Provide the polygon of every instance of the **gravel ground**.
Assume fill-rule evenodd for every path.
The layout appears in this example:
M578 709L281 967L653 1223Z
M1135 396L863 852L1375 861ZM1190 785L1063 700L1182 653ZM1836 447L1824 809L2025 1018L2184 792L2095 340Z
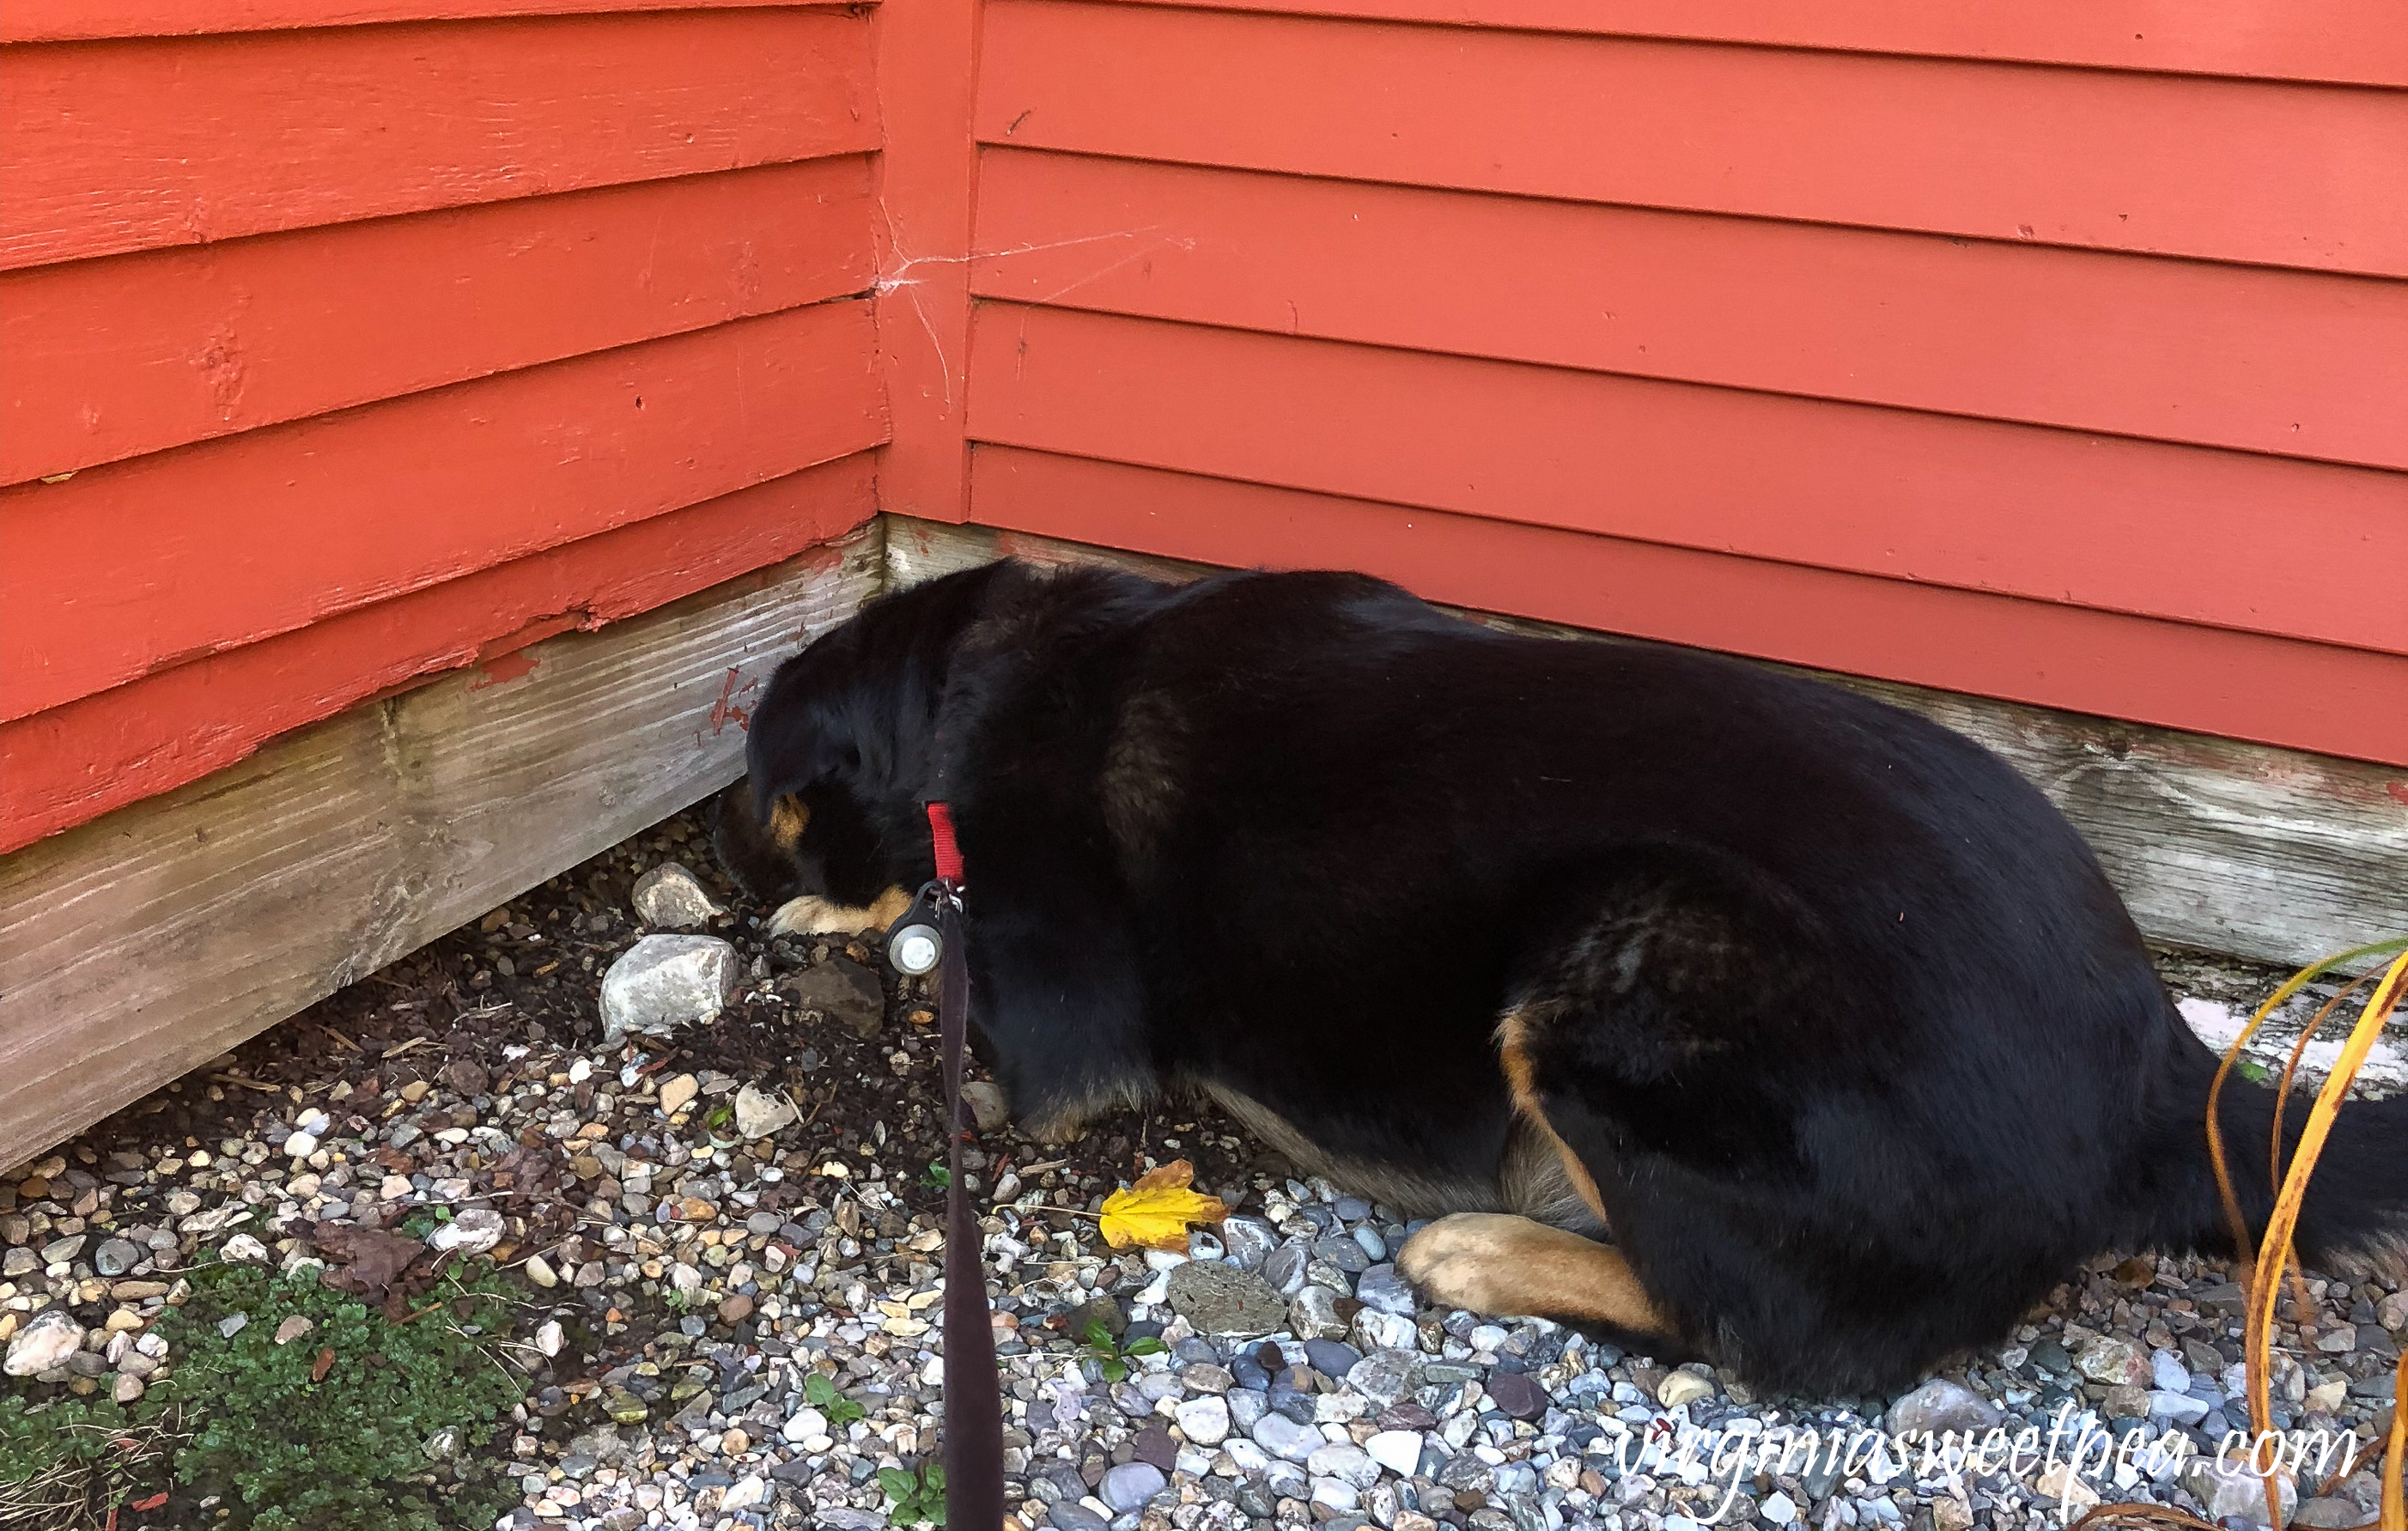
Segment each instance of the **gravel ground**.
M0 1336L19 1347L39 1311L64 1308L89 1337L67 1364L6 1384L30 1397L135 1392L177 1359L144 1353L144 1331L198 1266L243 1258L290 1268L315 1260L330 1228L391 1227L443 1208L451 1240L524 1284L513 1356L528 1395L484 1452L519 1481L523 1503L502 1525L871 1528L890 1524L882 1472L934 1461L939 1407L939 1081L932 1005L856 939L768 937L711 867L698 820L683 815L556 879L128 1109L0 1186ZM2169 1433L2211 1455L2227 1429L2242 1428L2239 1290L2221 1265L2105 1256L2056 1293L2000 1350L1966 1358L1903 1398L1765 1396L1702 1366L1670 1370L1547 1324L1418 1309L1390 1263L1412 1224L1292 1167L1202 1107L1112 1118L1067 1149L1034 1144L988 1115L968 1161L985 1221L1007 1404L1007 1490L1021 1525L1086 1531L1277 1525L1514 1531L1696 1525L2053 1525L2099 1496L2260 1516L2254 1479L2221 1480L2200 1456L2101 1463L2090 1431ZM2313 1278L2314 1326L2278 1330L2275 1426L2378 1437L2408 1311L2397 1266ZM603 973L646 932L631 902L641 874L675 860L727 909L708 929L736 947L738 996L714 1023L605 1046L598 1005ZM1182 1256L1109 1251L1091 1216L1103 1195L1161 1162L1183 1158L1235 1211ZM2281 974L2182 955L2165 965L2195 1026L2227 1037ZM1861 1430L2057 1431L2057 1463L1870 1452ZM2310 1468L2300 1524L2346 1525L2371 1519L2374 1479ZM1759 1460L1741 1448L1809 1426L1858 1449ZM160 1477L166 1503L111 1522L125 1531L212 1520ZM2386 1048L2372 1076L2397 1089L2408 1064ZM466 1468L434 1460L427 1481L438 1496ZM2256 1053L2279 1069L2280 1029Z

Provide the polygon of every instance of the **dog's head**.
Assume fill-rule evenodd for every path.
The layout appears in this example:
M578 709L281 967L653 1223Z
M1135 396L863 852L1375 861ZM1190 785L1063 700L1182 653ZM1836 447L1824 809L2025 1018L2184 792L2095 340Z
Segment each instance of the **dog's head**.
M753 897L771 904L810 893L847 905L867 905L890 886L914 887L934 874L923 806L934 770L935 724L954 648L1011 565L996 564L938 579L877 600L780 666L749 723L746 777L721 794L713 838L722 866Z

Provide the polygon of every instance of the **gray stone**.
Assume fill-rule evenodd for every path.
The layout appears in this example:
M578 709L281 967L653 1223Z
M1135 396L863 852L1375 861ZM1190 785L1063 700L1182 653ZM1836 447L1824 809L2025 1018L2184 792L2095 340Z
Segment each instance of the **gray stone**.
M1109 1531L1110 1523L1076 1499L1066 1497L1053 1504L1048 1510L1048 1523L1058 1531ZM819 1518L821 1525L831 1524L826 1511L821 1511ZM883 1525L882 1517L878 1524Z
M1499 1370L1492 1374L1484 1383L1491 1400L1500 1411L1514 1419L1535 1422L1543 1415L1549 1403L1546 1394L1525 1375Z
M1301 1245L1283 1245L1271 1252L1261 1266L1263 1278L1284 1297L1294 1298L1304 1287L1309 1258L1309 1251Z
M1168 1485L1162 1470L1148 1462L1133 1461L1107 1470L1097 1490L1097 1496L1117 1512L1125 1513L1141 1509L1151 1498Z
M1254 1427L1269 1410L1268 1393L1255 1389L1235 1389L1226 1395L1234 1429L1251 1435Z
M1338 1295L1327 1287L1314 1285L1303 1287L1287 1309L1287 1328L1300 1339L1341 1339L1348 1331L1348 1323L1338 1311Z
M1271 1412L1264 1415L1254 1426L1251 1433L1254 1441L1270 1454L1289 1462L1301 1464L1326 1442L1318 1430L1297 1423L1282 1414Z
M795 1105L783 1097L763 1092L754 1084L747 1083L738 1091L734 1105L734 1121L739 1138L751 1141L768 1138L797 1121L800 1113Z
M98 1275L108 1278L122 1277L148 1255L142 1247L123 1238L109 1238L101 1243L93 1252L93 1268Z
M609 966L601 986L601 1005L605 1046L615 1046L631 1033L666 1035L682 1026L712 1021L731 1000L742 966L732 944L715 937L681 935L647 936Z
M1277 1230L1264 1219L1245 1215L1232 1215L1219 1226L1227 1262L1247 1269L1258 1269L1280 1244Z
M2207 1518L2221 1522L2232 1517L2247 1526L2268 1526L2263 1481L2242 1462L2219 1463L2211 1456L2195 1460L2185 1472L2185 1486L2205 1508ZM2275 1478L2284 1519L2287 1522L2297 1506L2297 1489L2292 1475L2284 1472Z
M1985 1432L1999 1425L2004 1418L1999 1409L1965 1386L1944 1378L1932 1378L1897 1400L1886 1416L1889 1430L1896 1435L1914 1436L1928 1432Z
M685 931L703 929L711 919L724 912L712 901L696 878L683 866L670 861L643 873L635 885L631 898L638 912L647 924L660 930Z
M1272 1333L1283 1327L1288 1313L1279 1295L1262 1278L1227 1262L1190 1261L1172 1268L1166 1281L1168 1305L1200 1334L1255 1336Z
M1398 1274L1392 1264L1378 1264L1365 1269L1357 1281L1355 1295L1367 1307L1409 1319L1416 1313L1416 1300L1410 1284Z
M38 1313L10 1339L0 1368L9 1377L29 1377L58 1367L79 1352L86 1333L64 1308L53 1306Z
M796 1007L806 1013L819 1015L865 1039L876 1037L883 1026L885 1009L884 994L876 975L867 968L840 956L790 977L783 985Z
M1381 1467L1363 1448L1350 1443L1326 1444L1312 1452L1306 1463L1307 1471L1313 1477L1335 1479L1356 1489L1368 1488L1378 1481Z
M1424 1361L1417 1352L1398 1349L1382 1350L1366 1356L1346 1372L1344 1381L1380 1409L1391 1407L1412 1395L1424 1383Z
M990 1080L968 1080L961 1085L961 1098L969 1106L977 1129L982 1132L996 1132L1007 1125L1010 1118L1001 1086Z

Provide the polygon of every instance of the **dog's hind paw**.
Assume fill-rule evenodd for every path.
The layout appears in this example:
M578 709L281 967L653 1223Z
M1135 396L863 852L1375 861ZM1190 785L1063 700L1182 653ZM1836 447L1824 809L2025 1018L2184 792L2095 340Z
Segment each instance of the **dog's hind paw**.
M1398 1271L1433 1303L1494 1315L1540 1316L1598 1322L1641 1334L1671 1334L1673 1328L1640 1283L1624 1256L1614 1248L1518 1215L1460 1212L1437 1220L1410 1239L1396 1260Z

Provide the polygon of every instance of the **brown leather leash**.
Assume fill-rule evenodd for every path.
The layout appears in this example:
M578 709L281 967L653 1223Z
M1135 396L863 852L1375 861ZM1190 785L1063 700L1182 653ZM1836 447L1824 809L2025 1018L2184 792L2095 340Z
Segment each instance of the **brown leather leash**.
M916 975L939 968L939 1009L945 1082L948 1161L943 1312L943 1449L947 1531L1001 1531L1004 1523L1000 1386L979 1229L965 1188L961 1149L966 1128L961 1101L969 1000L963 914L964 871L945 803L927 804L938 874L889 932L888 955L898 970Z

